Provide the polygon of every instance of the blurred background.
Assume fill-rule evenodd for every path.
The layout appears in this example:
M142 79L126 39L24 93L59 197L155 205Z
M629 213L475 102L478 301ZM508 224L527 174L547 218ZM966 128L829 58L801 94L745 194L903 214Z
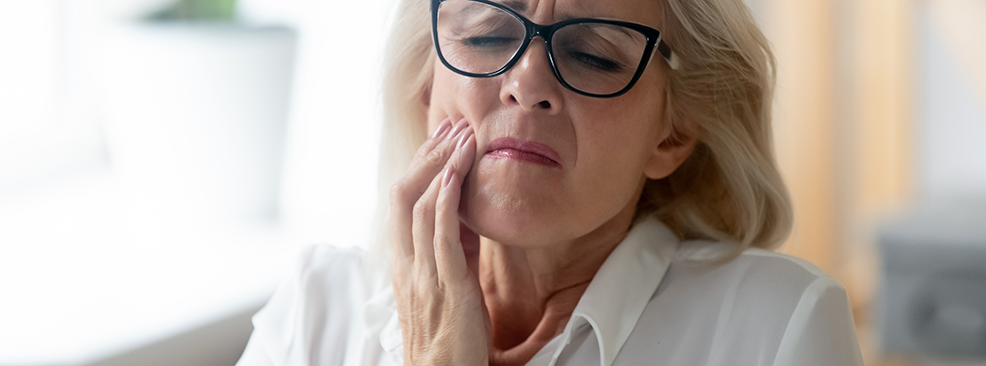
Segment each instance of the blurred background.
M372 239L380 117L379 90L383 44L395 1L215 0L216 8L190 10L167 0L0 0L0 365L218 365L235 363L252 328L249 319L289 270L300 247L310 244L365 245ZM986 67L986 0L747 0L774 46L779 62L775 125L776 153L795 202L796 230L782 251L810 260L842 282L849 292L867 365L986 365Z

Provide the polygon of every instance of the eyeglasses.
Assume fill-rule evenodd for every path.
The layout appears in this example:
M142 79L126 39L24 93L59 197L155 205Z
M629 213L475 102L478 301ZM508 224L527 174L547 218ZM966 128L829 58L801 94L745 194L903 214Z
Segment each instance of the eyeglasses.
M602 19L583 18L567 20L549 25L537 25L506 6L486 0L432 0L431 6L434 43L441 62L452 71L468 77L485 78L497 76L507 71L519 60L534 37L539 35L544 40L549 62L556 78L566 88L582 95L603 98L616 97L629 91L642 74L650 59L655 46L673 70L677 68L675 54L662 39L658 30L640 24Z

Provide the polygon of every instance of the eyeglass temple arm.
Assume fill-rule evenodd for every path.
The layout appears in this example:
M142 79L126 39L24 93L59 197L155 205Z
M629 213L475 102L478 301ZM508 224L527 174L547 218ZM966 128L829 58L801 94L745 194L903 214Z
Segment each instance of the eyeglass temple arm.
M665 59L669 65L672 70L678 70L680 66L680 62L677 56L666 42L663 41L663 37L659 34L657 42L657 48L659 52Z

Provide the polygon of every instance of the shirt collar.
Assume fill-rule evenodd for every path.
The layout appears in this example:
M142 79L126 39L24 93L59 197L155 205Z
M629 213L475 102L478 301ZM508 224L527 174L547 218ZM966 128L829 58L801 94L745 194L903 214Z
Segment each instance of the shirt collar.
M647 304L661 282L679 245L679 241L675 234L656 218L649 216L634 225L623 240L606 259L583 294L561 336L564 340L555 352L554 359L558 357L577 329L584 324L591 325L598 341L601 366L611 366L616 356L628 338ZM392 287L387 285L366 303L363 321L370 339L378 338L382 347L396 364L402 364L403 351L401 335Z
M566 346L576 330L585 323L591 325L599 344L600 366L611 366L618 353L630 335L643 311L661 282L673 258L680 242L675 234L656 218L650 216L635 224L624 239L613 251L605 261L596 274L577 305L562 336L565 341L561 344ZM563 346L555 351L554 359L564 350Z

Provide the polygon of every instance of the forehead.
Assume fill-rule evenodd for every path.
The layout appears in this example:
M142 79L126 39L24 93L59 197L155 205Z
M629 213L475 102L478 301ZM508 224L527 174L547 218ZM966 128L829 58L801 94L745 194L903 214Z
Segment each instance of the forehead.
M539 23L551 23L576 18L599 18L629 21L654 27L659 26L660 10L656 0L490 0L502 4Z

